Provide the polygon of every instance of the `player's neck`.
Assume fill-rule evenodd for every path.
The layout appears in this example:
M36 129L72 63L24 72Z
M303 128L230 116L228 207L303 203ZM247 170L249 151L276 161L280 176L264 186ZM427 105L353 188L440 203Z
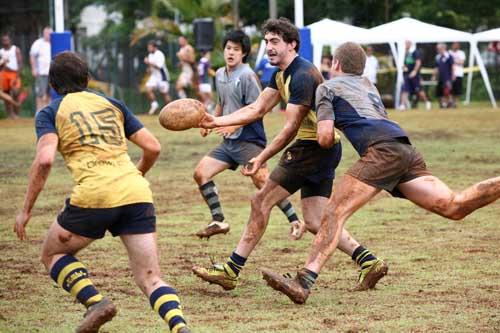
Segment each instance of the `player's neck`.
M230 66L226 65L226 71L228 74L235 71L238 67L242 65L244 63L238 63L238 64L234 66Z
M297 53L291 53L287 55L287 56L284 60L284 61L279 64L278 67L283 71L289 66L298 55Z

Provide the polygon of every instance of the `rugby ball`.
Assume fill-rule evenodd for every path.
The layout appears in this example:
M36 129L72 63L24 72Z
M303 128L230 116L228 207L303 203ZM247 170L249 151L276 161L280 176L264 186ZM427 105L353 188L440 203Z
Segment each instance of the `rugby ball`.
M198 126L205 114L206 110L205 106L198 100L187 98L179 99L169 103L162 109L159 115L159 122L166 129L174 131L180 131L189 129Z

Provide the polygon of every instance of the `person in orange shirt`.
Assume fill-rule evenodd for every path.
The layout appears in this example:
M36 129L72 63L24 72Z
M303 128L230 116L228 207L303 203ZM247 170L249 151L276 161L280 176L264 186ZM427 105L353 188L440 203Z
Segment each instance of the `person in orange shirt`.
M12 103L6 96L2 94L8 116L11 118L17 118L20 110L19 99L19 94L21 86L21 81L19 75L23 62L21 53L18 47L12 44L9 34L6 33L1 36L1 42L2 48L0 48L0 77L1 89L3 93L9 95L15 103Z

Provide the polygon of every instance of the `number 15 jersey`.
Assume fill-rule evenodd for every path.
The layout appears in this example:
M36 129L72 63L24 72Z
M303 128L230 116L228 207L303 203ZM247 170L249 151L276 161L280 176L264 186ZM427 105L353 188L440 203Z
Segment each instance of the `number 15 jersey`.
M127 139L143 127L141 123L123 103L117 100L87 91L71 93L53 101L50 105L38 112L36 116L36 132L38 140L47 133L56 133L59 139L58 149L71 173L76 185L73 190L70 199L70 204L84 208L111 208L140 202L153 203L152 194L147 181L132 162L127 151Z

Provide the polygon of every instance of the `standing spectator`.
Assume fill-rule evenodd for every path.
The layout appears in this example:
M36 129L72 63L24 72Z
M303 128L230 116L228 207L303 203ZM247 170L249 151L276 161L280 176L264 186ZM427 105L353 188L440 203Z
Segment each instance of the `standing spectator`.
M199 87L200 95L202 101L205 106L210 113L214 107L212 99L213 98L212 93L212 89L210 81L211 81L210 77L212 69L211 68L210 55L210 51L205 51L199 61L198 66Z
M267 54L264 54L259 63L255 69L255 71L258 75L263 89L267 87L269 84L271 80L273 74L276 69L276 67L270 64L268 58Z
M144 62L148 67L148 71L150 72L150 76L146 84L146 86L148 97L151 102L149 113L152 116L159 107L159 103L157 101L153 90L158 90L163 97L165 104L169 103L171 99L169 95L169 74L165 64L165 57L162 51L159 50L157 42L152 40L148 42L147 48L148 52L148 56L144 58Z
M366 51L366 61L363 76L367 77L370 81L370 82L376 86L377 80L377 74L379 67L379 63L377 59L373 54L373 49L371 46L367 46Z
M35 79L36 110L36 111L40 110L49 104L50 94L48 80L49 69L51 60L51 45L50 36L52 32L51 27L46 26L43 30L42 37L36 40L32 45L30 51L30 62L32 74Z
M462 82L464 74L464 65L466 57L465 52L461 50L461 45L457 42L452 43L452 48L449 52L453 59L453 71L454 79L452 85L452 107L457 107L457 102L462 94Z
M320 70L322 75L325 80L329 80L331 76L330 71L331 71L332 63L332 55L330 54L326 54L328 55L323 55L321 61Z
M410 107L409 99L416 95L417 101L419 99L425 102L425 106L427 110L430 110L432 106L426 95L424 90L421 89L421 83L420 70L422 66L421 53L416 47L412 48L412 42L406 39L405 46L405 57L403 71L403 76L404 80L401 98L401 103L399 107L400 110L404 110Z
M440 108L446 108L451 106L451 93L453 77L453 59L451 55L447 52L446 44L442 43L437 44L437 49L436 62L433 77L433 79L438 78L438 83L436 89L436 96L440 98Z
M18 103L19 101L19 94L21 86L21 82L19 74L22 68L23 61L21 53L18 47L12 44L10 36L8 33L4 33L1 38L2 49L0 47L0 81L2 84L1 88L3 92L11 96L16 103L15 104L11 103L4 99L7 115L11 118L18 118L20 108Z
M186 98L187 95L184 89L189 86L197 89L193 83L194 79L194 72L193 67L195 63L195 50L189 43L185 36L179 36L178 41L180 48L176 55L179 59L181 67L181 72L176 83L176 88L179 98Z

